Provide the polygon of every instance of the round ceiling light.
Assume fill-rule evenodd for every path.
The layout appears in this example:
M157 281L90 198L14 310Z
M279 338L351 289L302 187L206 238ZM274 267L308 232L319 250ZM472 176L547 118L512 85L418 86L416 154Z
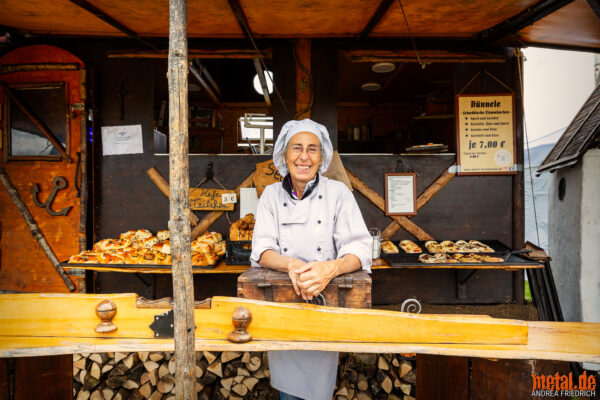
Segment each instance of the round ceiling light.
M378 73L388 73L394 71L396 67L394 63L388 62L380 62L372 65L372 71Z
M271 94L273 91L273 74L272 72L267 70L264 74L267 86L268 93ZM253 86L255 90L258 94L263 94L262 87L259 78L258 74L256 74L253 79Z
M381 89L381 84L380 84L376 82L366 82L368 83L364 83L361 85L361 89L365 91L376 91Z

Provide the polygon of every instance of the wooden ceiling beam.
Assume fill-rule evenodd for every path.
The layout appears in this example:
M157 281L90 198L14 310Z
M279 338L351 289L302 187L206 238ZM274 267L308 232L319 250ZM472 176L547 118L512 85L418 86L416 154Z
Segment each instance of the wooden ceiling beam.
M536 22L550 14L560 9L574 1L575 0L545 0L528 8L520 13L484 31L480 32L479 37L482 40L489 43L493 43L507 36L515 33Z
M600 18L600 0L587 0L587 1L589 5L592 9L598 18Z
M245 49L188 49L188 59L252 59L258 56L256 50ZM151 59L162 58L168 58L168 50L149 51L145 50L127 50L123 51L107 51L107 58L147 58ZM272 49L266 49L264 50L260 50L260 54L263 59L271 59L272 55Z
M190 61L188 64L189 71L191 72L193 77L198 81L205 90L213 102L218 106L220 105L220 100L211 87L204 79L202 76L202 74L194 64Z
M366 39L371 32L377 25L381 19L386 13L394 1L395 0L382 0L374 14L373 14L365 27L361 33L360 36L361 39Z
M251 40L253 42L252 32L248 24L247 19L243 10L238 0L228 0L229 5L239 25L247 39Z
M132 38L137 40L141 43L155 50L159 50L155 46L139 37L139 35L131 29L122 23L118 21L111 16L90 3L86 0L70 0L70 2L87 11L108 24Z

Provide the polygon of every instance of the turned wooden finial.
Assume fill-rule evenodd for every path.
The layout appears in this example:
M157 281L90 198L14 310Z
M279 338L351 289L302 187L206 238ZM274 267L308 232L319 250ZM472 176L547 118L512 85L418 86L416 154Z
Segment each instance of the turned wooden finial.
M233 310L232 321L233 325L235 329L228 335L228 339L233 342L238 343L244 343L250 341L252 337L246 330L252 320L252 314L249 309L243 306L238 306Z
M102 322L96 326L95 331L98 333L107 333L112 332L117 330L117 326L111 322L115 315L116 315L117 309L116 305L109 299L105 299L98 303L95 310L97 315L101 320Z

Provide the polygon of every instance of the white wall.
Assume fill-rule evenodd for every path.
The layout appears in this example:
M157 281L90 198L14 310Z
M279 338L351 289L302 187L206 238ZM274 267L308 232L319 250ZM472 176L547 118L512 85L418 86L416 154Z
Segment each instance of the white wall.
M548 228L549 255L552 259L551 265L557 291L565 321L581 321L580 277L581 273L581 219L582 173L581 162L574 166L560 169L550 174L550 182L548 190L549 217ZM561 178L565 179L566 185L565 198L561 201L558 197L558 188Z

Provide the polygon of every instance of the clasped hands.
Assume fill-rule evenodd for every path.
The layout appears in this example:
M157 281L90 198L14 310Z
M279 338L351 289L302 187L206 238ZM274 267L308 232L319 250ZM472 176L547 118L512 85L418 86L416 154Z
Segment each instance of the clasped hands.
M287 265L287 270L296 294L304 300L311 300L323 291L330 281L338 275L341 267L342 260L340 259L325 261L316 261L306 262L296 259L291 259Z

